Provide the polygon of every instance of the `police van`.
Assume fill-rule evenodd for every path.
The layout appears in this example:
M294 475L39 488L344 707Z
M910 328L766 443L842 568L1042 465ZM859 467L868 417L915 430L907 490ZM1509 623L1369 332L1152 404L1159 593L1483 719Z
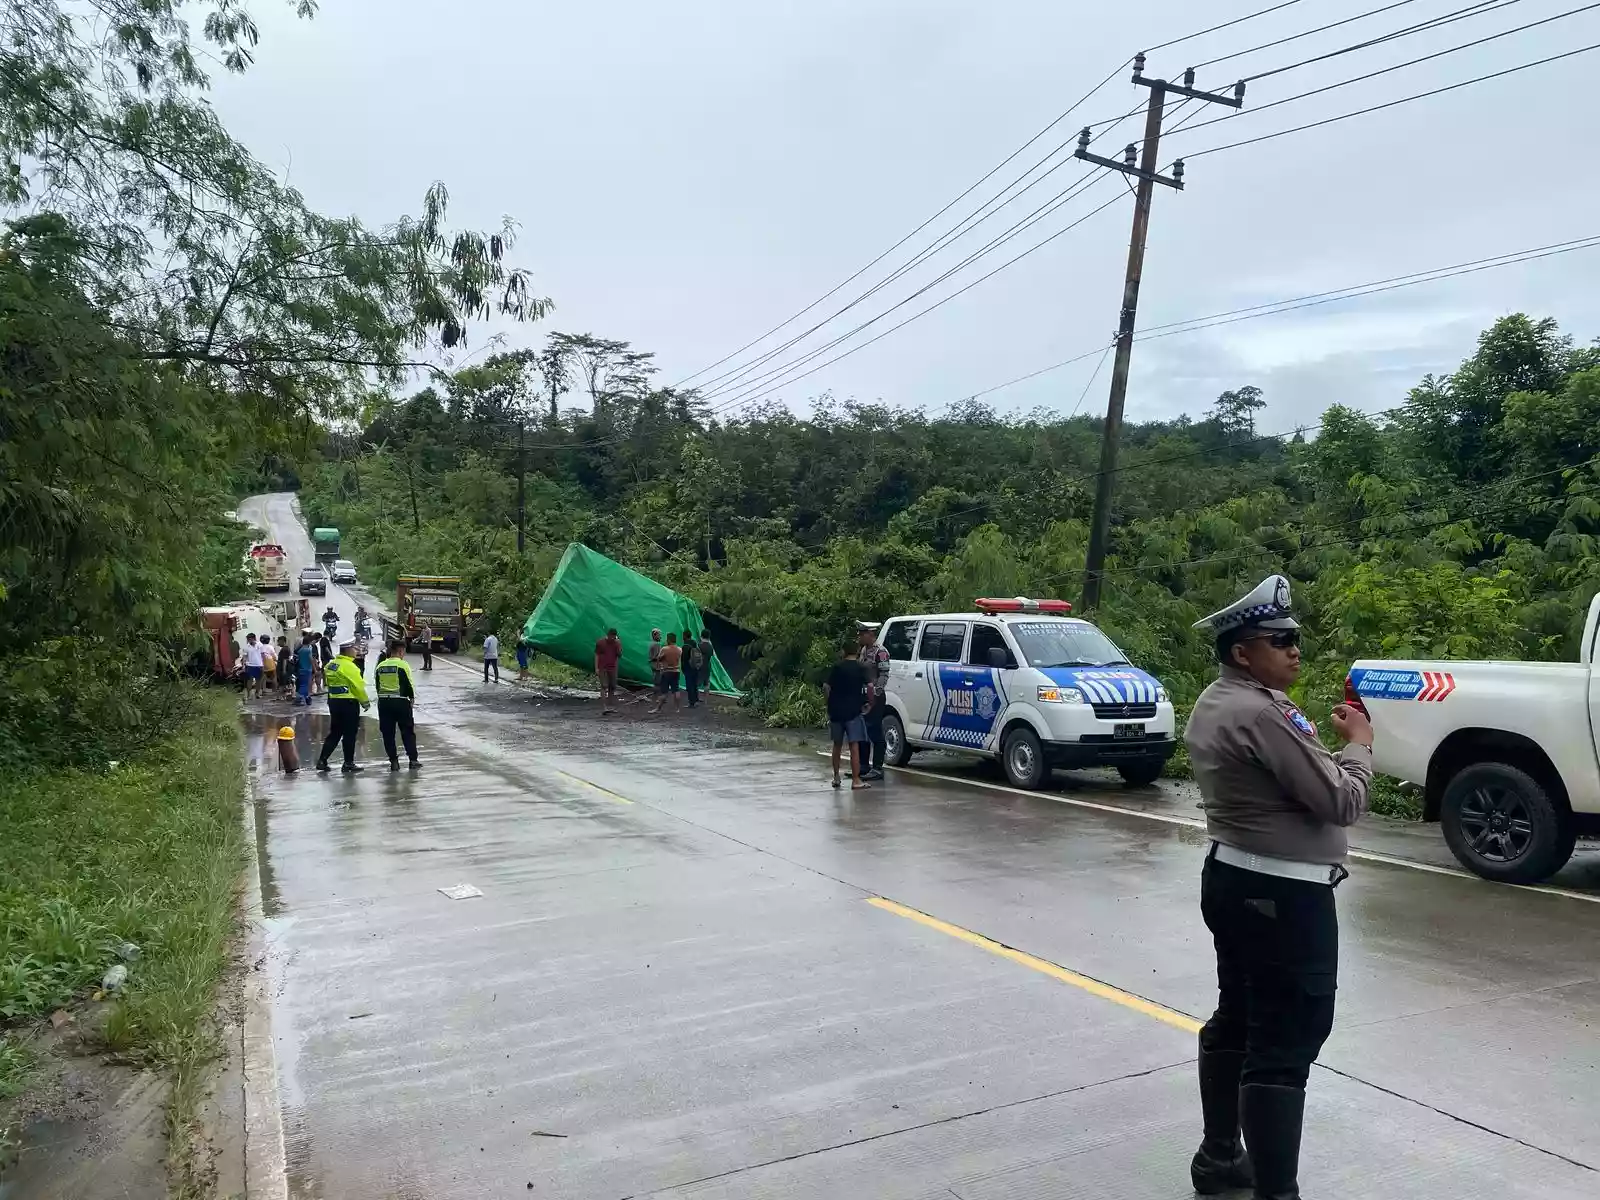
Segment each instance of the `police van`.
M878 640L890 658L883 728L888 765L904 766L916 749L956 750L998 759L1014 786L1041 787L1053 767L1114 766L1129 784L1153 783L1176 748L1174 710L1165 689L1153 676L1131 664L1108 637L1088 621L1068 616L1068 602L1020 598L976 600L976 612L894 617L883 625Z

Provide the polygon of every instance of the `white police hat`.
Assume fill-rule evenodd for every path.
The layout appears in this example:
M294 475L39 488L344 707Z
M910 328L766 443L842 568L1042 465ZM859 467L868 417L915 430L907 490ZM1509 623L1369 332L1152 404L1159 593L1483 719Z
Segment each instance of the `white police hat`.
M1220 636L1246 626L1270 630L1288 630L1301 628L1292 615L1289 580L1281 575L1272 575L1239 600L1195 623L1193 629L1208 629L1215 635Z
M881 622L876 622L856 620L855 625L858 632L877 632L881 627Z

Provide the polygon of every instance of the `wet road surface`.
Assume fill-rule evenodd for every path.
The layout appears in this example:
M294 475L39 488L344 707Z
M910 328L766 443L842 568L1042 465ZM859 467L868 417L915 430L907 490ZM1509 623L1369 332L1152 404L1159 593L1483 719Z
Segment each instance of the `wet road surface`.
M1211 958L1196 899L1203 840L1180 806L1078 782L1065 797L1097 808L904 772L867 794L833 793L817 756L761 748L684 720L607 725L524 689L490 685L444 657L422 681L420 774L384 770L374 720L364 720L361 777L278 776L271 732L290 710L263 705L246 718L258 764L257 820L275 985L274 1017L294 1197L405 1197L1183 1197L1198 1126L1192 1028L1215 1000ZM1302 1181L1308 1196L1592 1197L1600 1195L1598 905L1580 891L1526 891L1367 858L1339 890L1344 939L1338 1026L1311 1081ZM305 757L327 724L320 709L292 715ZM463 881L484 896L452 902L436 890ZM304 533L278 529L297 570ZM264 505L276 521L292 519L281 497Z

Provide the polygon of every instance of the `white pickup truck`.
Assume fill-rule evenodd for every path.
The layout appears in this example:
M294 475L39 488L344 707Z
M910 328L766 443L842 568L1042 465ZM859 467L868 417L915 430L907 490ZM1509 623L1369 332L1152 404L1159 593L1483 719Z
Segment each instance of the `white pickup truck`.
M1485 878L1514 883L1538 882L1560 869L1570 859L1577 836L1600 834L1600 674L1596 673L1600 627L1600 594L1590 602L1578 662L1361 660L1353 665L1346 683L1346 700L1365 708L1374 728L1374 769L1422 787L1425 820L1440 820L1446 841L1461 864Z

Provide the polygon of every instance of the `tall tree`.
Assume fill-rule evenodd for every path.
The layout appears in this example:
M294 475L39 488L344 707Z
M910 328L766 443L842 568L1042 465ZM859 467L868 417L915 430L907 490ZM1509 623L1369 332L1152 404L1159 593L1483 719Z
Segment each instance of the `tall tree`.
M152 361L168 362L276 403L322 411L351 400L373 375L397 383L414 364L465 342L470 324L494 314L525 321L544 315L550 302L534 294L528 275L506 262L516 231L510 220L487 234L447 227L448 192L437 183L423 197L421 215L377 228L316 213L229 135L204 97L203 47L191 40L191 12L227 71L248 68L259 31L238 0L0 0L0 206L12 215L54 210L82 232L84 294L114 313L120 330ZM312 0L296 0L301 16L313 14Z

